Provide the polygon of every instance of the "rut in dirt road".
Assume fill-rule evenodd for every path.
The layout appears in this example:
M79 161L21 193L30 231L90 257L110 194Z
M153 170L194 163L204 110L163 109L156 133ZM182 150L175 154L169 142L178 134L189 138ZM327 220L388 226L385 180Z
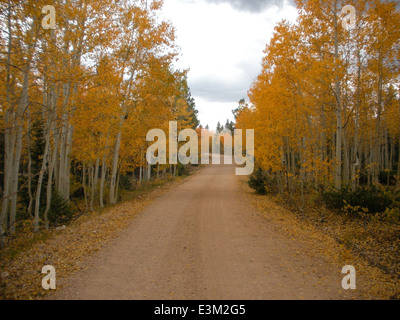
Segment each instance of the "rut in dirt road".
M346 298L347 292L341 290L341 278L340 269L315 258L310 258L295 251L286 236L270 224L255 209L250 207L248 200L240 191L238 178L232 165L211 165L201 170L182 184L158 198L141 214L135 218L127 229L114 241L107 245L97 254L87 261L88 269L78 273L69 281L69 285L54 296L58 299L271 299L337 299Z

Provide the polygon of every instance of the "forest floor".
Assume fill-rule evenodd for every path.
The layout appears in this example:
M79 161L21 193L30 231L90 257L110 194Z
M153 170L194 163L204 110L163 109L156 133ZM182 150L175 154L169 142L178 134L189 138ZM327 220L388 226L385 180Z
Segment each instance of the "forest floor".
M17 299L162 299L348 299L387 299L399 291L399 283L376 267L372 267L361 257L357 256L327 233L316 228L265 196L256 196L246 183L246 178L236 177L233 165L214 165L203 168L193 175L178 182L161 187L134 201L130 201L106 210L101 214L72 225L51 239L20 254L5 266L6 278L6 298ZM48 293L41 288L41 268L46 264L54 265L57 273L57 290ZM356 270L356 290L343 290L341 269L346 265L353 265Z

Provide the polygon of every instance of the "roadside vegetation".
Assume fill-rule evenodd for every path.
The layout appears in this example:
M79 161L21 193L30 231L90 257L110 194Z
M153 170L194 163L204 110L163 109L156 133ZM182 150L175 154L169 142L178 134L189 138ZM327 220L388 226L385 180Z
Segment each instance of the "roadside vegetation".
M400 60L400 13L395 1L350 1L346 4L354 6L357 18L353 26L344 27L339 13L342 1L297 1L299 16L295 23L284 21L276 25L274 35L266 47L262 63L262 70L249 91L250 101L241 100L235 112L236 129L255 129L255 170L249 180L249 185L257 194L266 195L295 212L299 218L311 221L322 231L330 234L339 242L395 278L400 278L400 99L399 94Z
M64 224L89 211L118 203L124 197L120 192L134 190L150 179L160 179L168 174L176 176L182 168L168 165L150 166L146 160L146 151L149 145L145 136L150 129L158 128L168 132L169 121L176 121L179 128L198 128L197 110L187 82L187 70L176 69L175 65L180 53L175 43L175 30L172 24L162 18L162 1L117 1L106 0L52 1L56 17L54 29L43 27L44 16L41 10L49 3L40 0L16 1L11 0L0 2L0 44L3 49L0 55L0 151L0 247L5 246L25 232L38 233Z

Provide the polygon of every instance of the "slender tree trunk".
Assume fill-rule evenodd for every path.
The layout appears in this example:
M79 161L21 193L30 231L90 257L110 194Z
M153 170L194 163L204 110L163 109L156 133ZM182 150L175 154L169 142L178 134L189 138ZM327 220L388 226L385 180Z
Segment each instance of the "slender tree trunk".
M30 217L31 218L33 218L32 211L33 200L32 189L32 163L31 150L32 146L31 139L31 133L32 129L31 118L30 110L28 108L27 113L27 132L26 134L27 148L28 165L27 163L28 184L27 187L28 191L29 201L28 208L27 210Z
M143 147L141 147L140 163L139 176L139 182L141 185L143 178Z
M65 187L67 183L68 179L69 172L67 172L68 168L67 167L68 159L67 161L68 153L68 142L69 130L68 117L66 113L67 103L67 98L64 98L64 103L62 119L62 124L61 135L60 142L61 140L60 149L59 168L59 173L58 190L66 200L70 196L66 194L66 189ZM69 95L69 90L65 88L64 84L64 94Z
M104 187L106 174L107 170L106 163L107 152L109 139L110 131L108 131L104 151L101 168L101 175L100 188L99 197L100 207L103 208L104 208Z
M115 203L116 181L117 177L119 154L121 139L122 134L121 129L117 134L115 143L114 148L113 158L111 171L110 192L110 203L111 205L115 204Z
M334 180L335 188L340 189L341 188L342 174L342 119L341 96L341 89L340 80L337 74L338 66L335 66L335 87L336 109L335 113L336 117L336 150L335 161L336 163ZM334 35L335 57L338 61L339 58L339 50L338 27L337 4L335 1L334 12Z
M49 160L48 173L47 189L46 198L46 206L44 214L45 228L48 229L49 227L48 213L49 213L51 206L52 190L52 186L54 169L54 165L55 161L54 158L56 157L57 151L55 148L53 151L53 155L50 161Z
M348 183L350 175L350 158L349 154L350 152L349 147L347 144L347 131L345 128L343 131L343 147L344 153L343 151L344 156L343 163L343 181L346 183Z
M42 159L42 163L39 175L38 180L36 191L35 207L34 218L34 232L38 232L39 228L39 219L40 201L42 186L45 171L47 166L48 160L48 156L50 149L51 126L52 120L51 115L49 115L46 126L45 135L45 148ZM46 227L47 229L48 227L48 221L45 221Z
M88 202L87 195L86 178L86 166L84 163L82 170L82 184L84 192L84 196L86 211L88 210Z
M99 170L100 162L100 158L97 158L96 161L94 176L94 181L95 195L97 195L98 189L98 182Z
M46 142L45 152L44 153L44 157L38 179L37 187L36 192L35 206L34 217L34 232L38 232L39 230L39 220L40 200L42 185L44 175L46 168L47 161L44 159L47 159L47 154L48 146Z
M69 125L69 129L67 137L66 154L64 161L65 161L64 168L65 172L64 173L64 188L63 186L64 194L64 199L68 201L69 203L70 197L70 182L71 160L70 155L72 151L72 143L73 129L72 125Z
M46 195L46 207L44 213L45 228L48 229L49 225L48 214L51 208L51 201L53 193L53 176L57 172L55 168L56 163L58 162L56 158L57 158L59 142L57 131L57 126L55 121L53 121L56 117L56 113L57 103L59 92L55 90L55 84L52 82L50 90L50 98L48 102L50 108L49 117L51 117L52 121L50 124L50 128L52 128L53 136L53 149L51 155L51 143L50 145L49 156L50 158L48 162L48 175Z
M398 184L400 184L400 139L399 137L398 146L398 157L397 170Z
M15 157L12 164L11 189L11 197L10 220L10 233L13 234L15 233L15 222L17 205L18 191L18 182L20 161L22 148L23 128L23 115L28 107L28 99L29 79L30 67L32 59L33 53L34 44L32 42L28 48L28 57L27 62L24 68L23 75L23 84L17 113L16 118L16 131L17 129L16 142ZM35 24L35 20L33 20L30 33L33 37L33 35Z
M2 210L0 220L1 245L5 244L4 243L5 237L5 233L7 229L7 220L9 207L10 197L10 184L11 180L10 177L12 165L13 157L13 142L15 134L12 127L10 128L12 122L8 122L9 118L11 118L10 112L7 110L5 118L6 127L5 130L5 141L4 164L4 182L3 193Z
M19 170L21 154L22 146L22 141L23 129L22 122L20 119L17 131L17 138L16 143L15 158L12 165L11 196L10 219L10 233L13 235L15 232L15 223L17 204L18 194L18 186Z
M148 164L147 177L147 181L150 181L151 177L151 164Z
M12 110L13 108L11 100L11 63L12 41L12 36L11 15L12 5L10 0L8 0L7 17L7 25L8 33L7 46L6 85L7 96L6 99L6 107L4 123L5 127L4 138L5 142L4 155L4 177L3 194L2 209L0 219L0 228L1 246L4 246L5 234L7 228L6 223L7 219L10 191L10 172L13 155L13 148L11 143L13 132L11 124L12 122Z
M120 176L120 170L118 170L116 183L115 196L114 203L115 205L118 201L119 184Z
M390 163L389 156L390 158L389 149L389 143L388 130L386 126L385 131L385 135L384 140L385 146L384 167L385 169L389 169L390 171Z
M94 176L94 171L93 164L90 164L89 179L89 184L91 187L91 191L90 206L90 210L93 211L93 207L95 191Z
M97 158L96 161L95 167L92 179L92 185L91 204L91 210L93 210L94 202L94 198L96 197L98 188L98 176L99 170L100 158Z
M391 142L390 140L390 145L389 162L389 170L392 171L393 171L393 164L394 156L395 146L392 138L391 140L390 138Z
M99 195L100 207L103 208L104 208L104 188L106 172L107 171L106 164L106 154L105 156L104 154L101 168L101 172L100 189Z
M302 164L300 170L301 188L301 195L302 205L304 206L305 201L304 196L304 167ZM300 163L303 164L303 159L302 152L300 152Z

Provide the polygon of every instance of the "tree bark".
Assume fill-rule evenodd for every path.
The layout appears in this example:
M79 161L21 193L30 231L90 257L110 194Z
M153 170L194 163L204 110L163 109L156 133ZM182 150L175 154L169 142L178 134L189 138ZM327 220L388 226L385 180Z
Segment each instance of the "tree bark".
M341 89L340 80L337 74L338 66L335 66L335 87L336 109L335 113L336 119L336 142L335 167L334 184L336 189L341 189L342 173L342 120L341 97ZM340 56L339 55L338 30L337 4L335 0L334 13L334 38L335 54L336 64Z
M118 169L119 153L122 133L120 129L117 134L115 144L114 146L113 159L111 171L110 192L110 204L112 205L116 203L115 201L116 185L117 173Z

